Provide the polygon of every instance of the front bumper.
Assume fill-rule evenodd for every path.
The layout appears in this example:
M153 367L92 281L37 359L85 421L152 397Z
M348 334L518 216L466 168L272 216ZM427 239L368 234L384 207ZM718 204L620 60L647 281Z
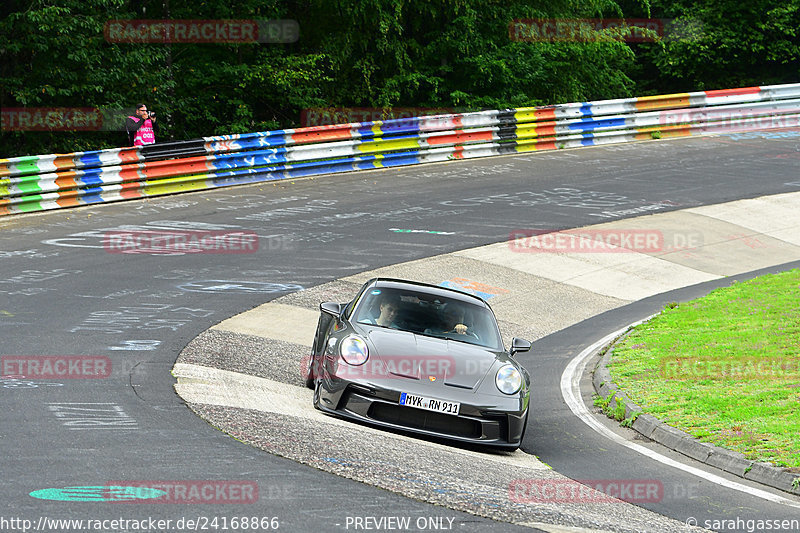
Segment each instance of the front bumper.
M412 432L428 436L503 448L518 448L522 438L527 414L527 402L512 396L507 399L508 409L498 409L496 404L492 403L491 407L462 402L459 415L446 414L399 405L400 391L338 380L320 381L318 408L327 413L383 427ZM436 394L429 391L418 392L430 396Z

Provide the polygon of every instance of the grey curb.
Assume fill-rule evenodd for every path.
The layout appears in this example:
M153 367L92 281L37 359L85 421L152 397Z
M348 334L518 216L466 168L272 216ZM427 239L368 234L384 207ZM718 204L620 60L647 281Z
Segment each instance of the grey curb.
M597 352L606 351L593 372L593 384L596 392L605 399L614 394L608 406L613 409L621 402L625 407L625 420L633 419L632 428L645 437L705 464L718 468L735 475L796 495L800 495L800 485L796 485L800 475L788 472L784 469L768 463L753 461L745 458L743 454L706 443L700 442L688 434L664 423L650 415L643 413L641 408L627 397L612 380L607 366L613 353L614 344L627 335L621 335Z

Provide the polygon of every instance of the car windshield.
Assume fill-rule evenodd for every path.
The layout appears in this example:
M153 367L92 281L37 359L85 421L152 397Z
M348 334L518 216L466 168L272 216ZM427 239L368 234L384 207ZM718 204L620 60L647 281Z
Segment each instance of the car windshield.
M488 308L457 299L411 290L375 288L366 291L357 304L352 321L357 323L395 329L487 347L496 350L502 350L502 342L494 315Z

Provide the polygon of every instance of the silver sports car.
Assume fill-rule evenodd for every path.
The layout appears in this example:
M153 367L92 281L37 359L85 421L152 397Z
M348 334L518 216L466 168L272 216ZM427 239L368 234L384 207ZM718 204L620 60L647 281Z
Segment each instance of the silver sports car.
M531 342L514 338L509 351L504 348L495 316L486 302L480 298L451 289L403 280L377 278L366 282L353 300L345 304L328 302L319 304L321 312L311 354L305 367L307 385L314 389L314 406L327 413L389 428L513 450L520 446L527 421L531 380L527 371L513 358L515 353L530 350Z

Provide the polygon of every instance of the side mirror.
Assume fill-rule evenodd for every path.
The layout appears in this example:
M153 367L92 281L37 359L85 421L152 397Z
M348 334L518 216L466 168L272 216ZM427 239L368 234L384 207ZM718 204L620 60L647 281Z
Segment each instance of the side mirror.
M533 344L529 341L515 337L512 339L512 343L510 351L510 355L513 357L516 353L529 351Z
M320 311L336 318L340 317L342 309L340 303L330 302L324 302L320 304Z

